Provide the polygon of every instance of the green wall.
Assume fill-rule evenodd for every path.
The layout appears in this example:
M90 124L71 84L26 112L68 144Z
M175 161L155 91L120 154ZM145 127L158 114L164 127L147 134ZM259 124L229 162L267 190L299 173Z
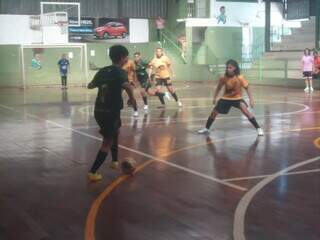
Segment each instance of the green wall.
M242 27L208 27L206 33L205 39L205 43L208 48L208 50L212 52L218 59L219 63L223 63L227 60L231 58L240 61L242 58Z
M46 48L41 55L41 69L36 69L32 68L31 63L33 56L33 49L29 48L24 49L25 77L26 75L26 86L56 85L60 85L61 81L59 69L57 64L63 53L68 54L73 53L73 58L69 58L70 64L70 73L68 76L68 84L75 85L80 85L86 82L85 81L84 60L81 63L81 48Z
M22 81L22 77L21 60L20 45L0 45L0 86L5 86L9 87L14 86L21 86L23 85Z
M185 35L185 23L183 22L177 22L177 19L185 19L187 16L187 1L185 0L175 1L177 0L168 0L167 16L166 23L166 28L177 36L184 35Z

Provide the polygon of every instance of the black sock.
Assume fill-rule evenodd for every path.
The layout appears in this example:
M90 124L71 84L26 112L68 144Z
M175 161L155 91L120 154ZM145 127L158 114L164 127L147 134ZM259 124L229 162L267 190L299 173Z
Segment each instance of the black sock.
M214 118L213 120L210 116L207 120L206 124L206 128L209 129L210 129L211 126L214 121Z
M117 162L118 160L118 145L113 145L111 149L112 159L113 162Z
M111 147L111 149L112 161L114 162L118 161L118 135L113 138L113 143Z
M147 97L143 97L143 99L144 105L148 105L147 101Z
M61 85L64 86L64 77L62 75L61 80Z
M257 128L261 128L260 127L255 118L254 116L253 118L249 118L249 120L253 126L257 129Z
M171 94L175 100L177 102L178 102L178 98L176 93L175 92Z
M136 104L132 106L134 111L136 112L137 110L138 112L137 105L138 104Z
M158 92L157 91L156 96L158 96L161 103L162 104L164 105L165 104L164 97L164 93L160 93Z
M96 172L103 163L105 160L108 154L109 153L104 152L100 150L97 155L96 158L96 159L93 164L91 168L90 173L96 173Z

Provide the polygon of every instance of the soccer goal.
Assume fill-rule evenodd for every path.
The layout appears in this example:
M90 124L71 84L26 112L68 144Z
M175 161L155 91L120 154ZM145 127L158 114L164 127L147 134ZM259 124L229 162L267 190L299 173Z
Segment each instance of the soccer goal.
M64 53L66 55L70 63L70 72L68 75L68 85L77 86L84 86L87 84L88 76L88 71L87 48L86 44L74 44L52 45L47 45L41 44L37 45L31 44L33 45L21 45L21 58L22 72L23 88L35 86L60 86L61 84L60 72L58 66L58 62Z

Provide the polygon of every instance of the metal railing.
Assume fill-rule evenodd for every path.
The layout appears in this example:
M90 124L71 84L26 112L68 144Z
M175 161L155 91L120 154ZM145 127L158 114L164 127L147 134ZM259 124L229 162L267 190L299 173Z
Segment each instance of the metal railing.
M161 42L162 46L173 54L178 58L181 59L185 64L186 62L185 53L186 55L186 53L179 42L178 43L178 38L175 34L171 32L167 29L163 29L161 32Z

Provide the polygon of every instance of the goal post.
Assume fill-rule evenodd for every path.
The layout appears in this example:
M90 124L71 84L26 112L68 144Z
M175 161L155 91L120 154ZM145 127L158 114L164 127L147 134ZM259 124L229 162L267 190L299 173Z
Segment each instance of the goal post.
M86 86L88 82L88 71L87 48L85 44L54 44L38 44L40 45L33 44L31 45L21 45L21 54L22 78L23 88L38 86L43 86L52 87L61 85L60 71L57 63L61 58L64 53L66 55L70 63L70 72L68 75L68 85L75 86Z

